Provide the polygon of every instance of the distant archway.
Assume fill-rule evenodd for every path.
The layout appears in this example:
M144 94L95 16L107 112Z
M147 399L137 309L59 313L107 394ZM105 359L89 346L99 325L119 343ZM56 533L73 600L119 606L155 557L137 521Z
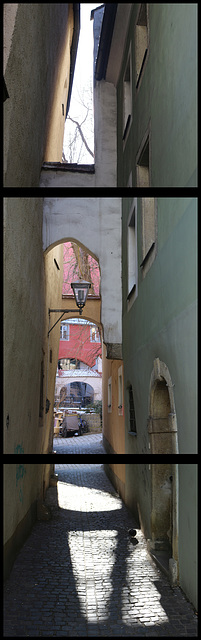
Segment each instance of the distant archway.
M62 397L62 402L67 406L85 407L90 404L94 402L94 391L93 387L89 384L85 382L76 380L67 384L61 389L60 394L60 401Z
M173 385L168 368L165 363L156 358L154 361L154 367L151 376L149 394L149 409L148 430L150 438L150 445L151 453L160 454L171 454L178 453L177 426L176 412L175 407Z

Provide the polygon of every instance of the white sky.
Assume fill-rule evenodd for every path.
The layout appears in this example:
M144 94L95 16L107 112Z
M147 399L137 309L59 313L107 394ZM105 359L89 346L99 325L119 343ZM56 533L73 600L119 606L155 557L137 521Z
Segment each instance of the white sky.
M80 99L83 99L85 104L91 104L91 117L89 116L82 128L88 144L91 150L94 151L93 120L93 112L92 91L90 91L90 86L93 90L93 20L90 20L91 11L103 3L80 3L80 32L74 77L69 114L70 116L81 124L86 115L87 111L83 106ZM73 145L73 156L70 157L69 143L73 138L76 126L67 119L65 125L63 148L67 162L73 162L93 164L94 160L92 156L87 151L78 134L77 138L77 143Z

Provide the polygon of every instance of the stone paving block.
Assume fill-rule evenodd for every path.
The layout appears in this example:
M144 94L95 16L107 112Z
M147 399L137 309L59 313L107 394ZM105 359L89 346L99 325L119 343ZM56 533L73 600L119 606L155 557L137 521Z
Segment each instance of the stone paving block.
M154 564L147 551L146 542L141 531L137 530L137 546L130 545L127 533L128 529L136 526L132 515L127 509L105 475L102 464L56 464L55 470L59 477L58 487L51 487L46 494L46 502L50 509L52 517L48 522L36 522L28 539L19 553L10 576L5 585L4 598L4 636L36 636L97 637L101 636L134 637L158 637L197 636L197 618L191 606L186 600L179 588L171 589L167 579Z
M102 433L91 433L78 437L74 436L69 438L54 438L53 443L53 450L58 454L87 454L102 454L106 455L107 453L103 445L102 438Z

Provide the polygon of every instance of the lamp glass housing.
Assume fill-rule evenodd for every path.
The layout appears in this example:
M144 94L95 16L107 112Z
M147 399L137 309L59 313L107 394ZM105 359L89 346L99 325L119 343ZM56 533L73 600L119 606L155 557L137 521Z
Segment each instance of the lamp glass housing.
M71 287L72 287L76 302L77 305L79 309L82 309L85 305L89 290L91 287L91 283L90 283L86 281L82 280L83 281L71 283Z

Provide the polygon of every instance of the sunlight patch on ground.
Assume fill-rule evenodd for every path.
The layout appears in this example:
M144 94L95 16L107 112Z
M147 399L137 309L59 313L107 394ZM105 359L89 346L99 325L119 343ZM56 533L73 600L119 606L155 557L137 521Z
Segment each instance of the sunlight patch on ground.
M91 622L97 618L101 621L107 620L109 615L109 607L113 590L111 577L112 571L116 556L115 551L117 543L117 532L114 530L94 530L92 531L76 531L68 533L68 540L74 577L76 585L82 613Z
M58 484L58 502L60 507L66 509L77 511L87 511L94 512L105 511L105 492L96 489L85 487L81 487L63 482L59 481ZM116 510L122 508L122 503L121 499L108 493L107 492L107 497L110 500L109 507L107 503L107 510Z

